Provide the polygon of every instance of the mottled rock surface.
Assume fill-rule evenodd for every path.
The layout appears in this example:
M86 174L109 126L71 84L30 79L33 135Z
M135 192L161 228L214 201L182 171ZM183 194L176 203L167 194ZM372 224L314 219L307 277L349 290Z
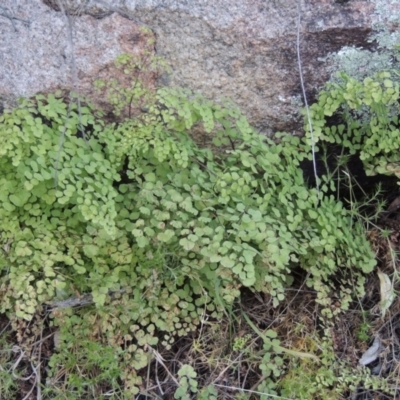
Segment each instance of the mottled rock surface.
M301 94L296 51L298 12L298 0L54 0L3 0L0 10L0 99L7 107L16 96L27 96L61 87L70 87L73 83L71 50L75 53L76 84L82 93L95 97L91 87L93 80L100 76L112 76L112 60L123 52L141 54L147 38L138 30L141 24L147 24L156 35L156 51L170 62L173 73L162 77L162 83L183 85L199 91L211 98L230 97L236 101L255 126L263 133L284 129L294 133L298 128L294 113L296 107L291 104L292 98ZM317 88L327 77L325 65L322 59L330 52L338 51L344 45L368 46L367 37L370 31L373 6L369 1L299 0L301 4L301 51L304 76L310 101ZM74 49L70 45L68 27L72 23Z

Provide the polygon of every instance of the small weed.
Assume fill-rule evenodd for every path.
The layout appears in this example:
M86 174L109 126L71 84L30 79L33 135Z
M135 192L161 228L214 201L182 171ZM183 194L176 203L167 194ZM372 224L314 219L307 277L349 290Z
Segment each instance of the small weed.
M371 325L369 321L368 320L369 313L366 311L362 311L361 314L362 321L360 324L356 334L358 339L363 342L370 342L371 338Z
M6 398L10 399L15 398L18 389L17 385L17 381L13 375L14 371L14 362L13 364L14 357L14 353L12 349L12 344L7 340L6 335L2 335L4 336L0 336L0 392L5 400Z

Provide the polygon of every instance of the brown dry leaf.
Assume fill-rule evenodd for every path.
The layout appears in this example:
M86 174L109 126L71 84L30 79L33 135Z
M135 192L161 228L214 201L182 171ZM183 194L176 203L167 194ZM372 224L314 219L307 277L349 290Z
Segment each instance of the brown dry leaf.
M388 275L384 273L382 273L378 268L378 275L380 282L380 298L381 296L380 306L382 314L383 319L385 315L388 309L389 309L395 298L395 295L392 283Z

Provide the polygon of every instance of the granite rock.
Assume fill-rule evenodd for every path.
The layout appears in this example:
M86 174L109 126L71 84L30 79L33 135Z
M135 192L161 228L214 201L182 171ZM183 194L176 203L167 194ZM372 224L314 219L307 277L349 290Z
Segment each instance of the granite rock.
M364 0L169 0L4 0L0 9L0 101L3 107L12 105L12 99L61 88L73 87L96 100L92 87L93 81L100 76L106 79L116 72L111 65L117 55L125 52L140 54L146 46L146 36L139 28L144 25L150 27L156 37L155 52L165 57L172 67L172 73L159 77L162 84L186 86L201 92L209 98L219 99L228 96L237 103L260 132L269 134L277 130L286 130L295 134L299 129L297 107L293 100L301 96L297 50L297 30L300 5L300 47L302 68L308 99L312 101L320 85L328 78L325 57L345 46L371 47L367 40L372 24L373 4Z

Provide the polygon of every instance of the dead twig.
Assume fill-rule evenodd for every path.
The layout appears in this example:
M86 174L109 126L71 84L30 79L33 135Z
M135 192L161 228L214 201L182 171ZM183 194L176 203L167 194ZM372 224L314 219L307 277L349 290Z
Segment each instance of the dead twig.
M179 387L180 385L179 383L169 370L169 368L165 365L164 361L165 361L158 351L149 346L148 345L149 350L153 353L158 363L160 363L164 368L169 377L173 380L175 384Z
M51 310L56 309L61 309L71 307L83 306L91 304L94 304L93 297L91 294L86 294L82 296L77 296L71 297L67 299L58 301L55 301L47 303L47 306L49 306ZM125 293L125 289L121 289L121 290L109 292L108 294L111 298L117 294Z

